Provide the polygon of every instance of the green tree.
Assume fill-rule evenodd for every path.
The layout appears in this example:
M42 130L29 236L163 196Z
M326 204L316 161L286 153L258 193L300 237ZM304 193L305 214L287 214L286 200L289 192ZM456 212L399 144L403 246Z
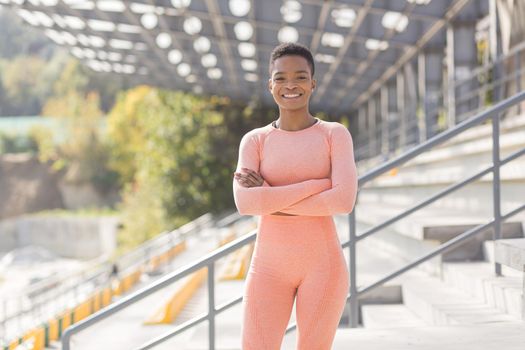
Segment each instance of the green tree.
M219 213L234 206L231 185L236 162L240 139L245 132L268 121L274 114L220 97L201 97L186 93L169 91L140 86L118 95L117 102L108 117L108 134L112 144L112 168L119 172L124 186L121 209L124 227L120 242L136 242L181 225L207 212Z
M46 104L43 111L43 115L62 119L67 131L67 140L58 146L56 152L52 152L43 144L39 147L52 157L55 157L55 169L66 169L66 181L79 184L86 183L92 183L100 192L104 193L117 186L118 176L116 172L109 169L110 153L109 146L102 131L103 113L99 107L99 95L94 91L85 96L74 90L69 90L65 95L51 98Z
M30 56L20 56L5 65L3 71L2 78L6 96L11 106L18 106L15 110L19 114L35 115L39 113L42 103L45 99L45 96L40 95L38 86L41 79L41 74L44 69L46 63L41 58Z

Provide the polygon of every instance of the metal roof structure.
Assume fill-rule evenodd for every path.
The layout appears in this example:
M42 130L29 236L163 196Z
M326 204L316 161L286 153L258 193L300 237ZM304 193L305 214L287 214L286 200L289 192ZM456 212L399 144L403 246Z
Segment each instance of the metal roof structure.
M443 44L447 22L460 13L470 1L464 0L230 0L0 0L0 4L10 8L32 26L40 28L57 44L69 47L70 52L93 70L104 73L129 74L133 84L145 83L162 87L200 93L213 93L247 101L258 98L264 104L274 104L271 95L267 92L268 62L271 50L280 42L299 42L311 48L316 62L317 89L311 101L313 110L323 110L329 113L339 113L354 109L376 91L408 61L415 58L421 48L434 42Z

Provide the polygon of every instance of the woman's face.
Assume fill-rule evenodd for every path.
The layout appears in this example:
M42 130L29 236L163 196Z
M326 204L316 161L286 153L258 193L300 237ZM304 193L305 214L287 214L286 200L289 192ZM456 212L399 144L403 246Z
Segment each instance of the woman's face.
M296 55L288 55L279 58L274 61L270 78L268 83L268 87L275 101L281 109L295 110L308 107L309 100L316 83L312 76L310 67L307 61L304 57Z

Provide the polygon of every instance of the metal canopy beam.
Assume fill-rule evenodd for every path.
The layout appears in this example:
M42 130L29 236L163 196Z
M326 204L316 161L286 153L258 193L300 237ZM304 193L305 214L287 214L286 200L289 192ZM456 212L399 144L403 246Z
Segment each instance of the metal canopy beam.
M219 8L216 0L205 0L206 4L209 10L211 16L214 29L220 39L219 44L222 56L226 59L226 66L228 70L228 77L230 81L231 85L236 91L238 93L240 93L239 82L235 67L234 67L232 54L229 45L222 39L226 38L226 32L224 24L221 18Z
M335 96L334 106L338 106L340 101L345 95L346 91L349 91L356 83L364 73L370 66L380 52L379 50L374 50L369 52L367 59L362 62L358 67L356 73L347 82L345 89L340 90ZM402 12L405 16L409 17L416 3L408 3L405 7ZM386 31L383 38L380 40L387 41L396 33L395 26L394 27ZM398 22L400 20L398 17Z
M388 80L398 71L400 70L403 65L414 57L434 35L442 29L451 19L455 17L470 0L456 0L449 8L444 15L443 18L435 22L428 31L423 34L414 47L404 52L398 61L392 66L387 68L382 76L371 85L369 89L357 98L352 107L355 108L368 99L373 94Z
M328 87L336 71L343 59L347 50L352 42L354 38L357 31L363 22L368 12L368 9L371 7L373 0L367 0L364 6L359 9L358 13L349 33L348 33L342 46L338 51L337 56L334 62L332 63L328 72L322 79L322 81L313 99L313 103L320 102Z
M325 111L348 114L370 98L409 61L413 59L448 22L462 10L469 0L432 1L426 6L407 1L351 0L302 0L291 9L285 9L288 0L245 0L249 7L244 14L229 6L229 0L192 0L187 8L174 8L168 0L103 1L89 0L82 1L60 0L56 6L46 6L41 2L33 1L20 4L20 0L3 0L4 8L14 10L30 24L43 30L52 29L56 35L71 35L77 38L82 35L94 35L105 38L107 46L89 48L90 42L61 40L74 53L106 51L122 53L122 57L136 56L134 80L173 89L223 95L248 102L255 101L273 105L273 101L267 90L267 66L271 50L278 44L278 32L285 27L296 28L299 42L310 46L316 61L318 88L311 101L313 111ZM221 70L218 79L212 79L209 66L203 67L201 59L205 53L195 51L193 42L202 35L211 42L210 54L216 55L217 64L210 66ZM191 65L191 77L180 76L178 64L170 63L169 53L174 49L180 50L183 57L182 62ZM397 21L408 21L408 25L398 32L385 24L385 18L393 14L403 17ZM186 32L182 22L194 16L203 25L197 33ZM79 29L65 22L59 23L60 16L80 17L86 24L85 28ZM93 20L112 22L116 30L105 31L92 25ZM245 22L251 35L241 38L234 28L240 22ZM168 47L160 47L156 39L160 33L167 33L172 39ZM91 64L94 59L106 67L119 67L119 62L105 62L100 56L92 59L86 57L86 63ZM336 20L337 12L350 11L350 23L342 24ZM113 47L111 39L125 40L134 44L128 48ZM241 53L239 43L253 44L255 52ZM370 42L387 41L387 48L382 51L371 47ZM101 5L105 2L117 4L119 8L110 9ZM295 19L285 18L285 13L299 11ZM146 25L144 20L148 16L155 18L154 25ZM338 42L330 43L326 40L329 35L335 36ZM120 73L112 70L100 73ZM19 9L28 10L20 14Z

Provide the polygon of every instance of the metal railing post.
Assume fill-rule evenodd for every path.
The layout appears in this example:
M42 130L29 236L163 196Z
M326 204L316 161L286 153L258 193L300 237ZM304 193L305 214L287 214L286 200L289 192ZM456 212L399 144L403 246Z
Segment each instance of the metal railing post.
M517 50L515 54L515 72L519 72L516 76L516 93L520 92L521 90L521 79L522 81L521 64L520 60L521 58L521 51ZM517 106L517 113L520 114L522 113L522 103L518 103Z
M499 113L494 113L492 117L492 124L493 144L492 149L493 171L493 200L494 222L493 231L494 229L493 239L496 240L500 239L501 233L501 213L500 174L500 160L499 129ZM501 264L495 262L495 272L497 276L501 276Z
M214 280L214 263L212 260L208 265L208 302L209 306L208 313L208 317L209 325L208 323L209 335L208 339L209 341L209 350L215 350L215 315L216 311L215 306Z
M356 275L356 230L355 207L349 215L349 261L350 287L349 310L349 318L348 323L349 327L354 328L358 327L358 298L356 280L357 280Z

